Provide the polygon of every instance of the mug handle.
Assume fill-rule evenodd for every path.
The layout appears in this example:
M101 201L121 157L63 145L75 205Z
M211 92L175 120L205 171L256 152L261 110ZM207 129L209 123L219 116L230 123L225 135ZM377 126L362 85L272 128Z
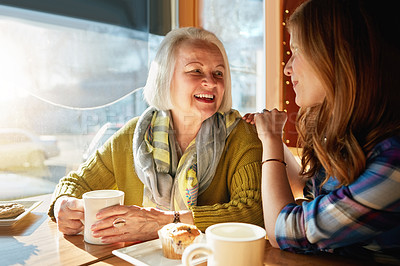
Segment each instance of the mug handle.
M194 264L192 263L193 259L193 257L199 254L205 254L208 256L212 255L212 250L209 245L208 245L205 243L196 243L187 247L184 251L182 257L182 262L184 266L193 266Z

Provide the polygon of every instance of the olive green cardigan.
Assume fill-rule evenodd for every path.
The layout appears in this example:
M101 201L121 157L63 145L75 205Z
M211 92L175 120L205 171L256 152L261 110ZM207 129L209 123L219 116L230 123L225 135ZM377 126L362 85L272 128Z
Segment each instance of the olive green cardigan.
M196 226L203 231L209 226L221 222L245 222L263 226L263 219L261 197L261 165L262 147L257 135L255 127L241 120L226 140L226 144L211 184L198 198L197 206L191 208ZM132 145L133 136L138 118L134 118L115 134L92 156L75 171L71 172L60 180L54 192L54 199L49 211L49 215L54 221L54 202L59 197L65 195L81 198L83 193L93 190L106 189L118 189L125 192L125 205L142 205L144 186L135 172Z

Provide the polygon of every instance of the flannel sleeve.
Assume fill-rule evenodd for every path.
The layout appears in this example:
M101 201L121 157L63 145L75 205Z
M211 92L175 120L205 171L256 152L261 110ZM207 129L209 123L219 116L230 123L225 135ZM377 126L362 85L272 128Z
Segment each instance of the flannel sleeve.
M343 186L324 195L320 195L310 202L304 202L301 206L290 204L284 207L278 217L275 230L276 238L281 249L297 252L312 252L318 250L329 251L336 248L348 246L357 243L367 244L373 241L375 237L399 226L400 216L400 174L400 147L392 147L390 142L384 142L368 160L366 169L358 179L348 186ZM380 244L382 248L386 248L384 239ZM391 238L386 242L394 242Z

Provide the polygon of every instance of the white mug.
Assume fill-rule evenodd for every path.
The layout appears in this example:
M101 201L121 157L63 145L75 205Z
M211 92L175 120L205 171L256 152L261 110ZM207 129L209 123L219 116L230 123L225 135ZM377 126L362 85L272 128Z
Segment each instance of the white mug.
M124 192L117 190L97 190L84 193L82 197L84 202L84 241L91 244L103 244L100 238L94 238L92 232L91 227L94 223L98 221L96 218L96 214L103 208L115 205L120 205L124 204Z
M193 244L186 248L182 257L182 263L186 266L193 265L192 262L193 257L199 254L204 254L208 255L207 266L246 266L250 265L255 266L263 265L265 244L266 231L261 227L252 224L242 223L220 223L208 227L205 232L206 236L206 243Z

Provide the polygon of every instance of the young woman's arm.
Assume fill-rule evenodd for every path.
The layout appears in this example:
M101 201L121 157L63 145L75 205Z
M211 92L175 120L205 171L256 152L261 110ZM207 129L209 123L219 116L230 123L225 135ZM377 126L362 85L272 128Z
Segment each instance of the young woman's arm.
M292 191L292 193L295 199L303 199L304 197L303 193L303 189L305 185L305 182L299 175L301 169L300 165L293 154L285 144L283 144L284 152L284 159L287 165L286 170L288 178Z
M278 248L278 245L275 238L275 225L279 214L283 207L290 203L294 203L295 202L289 182L286 167L283 163L275 161L270 161L262 164L262 201L264 218L265 228L267 232L268 238L272 246ZM263 137L262 141L263 145L263 160L274 159L284 160L284 149L283 144L280 138Z
M265 110L261 113L251 114L247 114L242 118L248 122L256 125L258 136L262 143L263 150L262 161L262 180L261 184L262 190L262 202L265 228L270 242L273 247L279 247L275 238L275 225L279 214L285 205L296 202L291 190L293 189L295 195L301 195L301 191L302 184L296 180L298 175L299 169L296 165L295 158L289 154L291 152L285 146L282 141L283 128L287 119L286 113L275 109L271 111Z

